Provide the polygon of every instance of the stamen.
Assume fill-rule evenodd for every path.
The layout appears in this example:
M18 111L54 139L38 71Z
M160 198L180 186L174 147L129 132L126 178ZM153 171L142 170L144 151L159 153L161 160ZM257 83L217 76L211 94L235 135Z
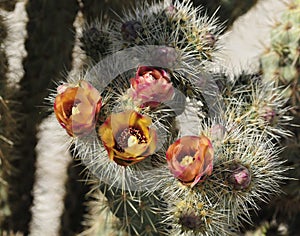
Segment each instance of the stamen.
M131 147L138 143L138 139L134 136L130 136L128 139L128 147Z
M125 128L116 139L117 145L120 148L124 149L128 147L130 147L136 144L147 143L147 140L144 134L138 129L133 127L128 127L130 128Z
M186 166L187 166L193 163L194 161L194 157L190 156L186 156L181 160L180 164Z

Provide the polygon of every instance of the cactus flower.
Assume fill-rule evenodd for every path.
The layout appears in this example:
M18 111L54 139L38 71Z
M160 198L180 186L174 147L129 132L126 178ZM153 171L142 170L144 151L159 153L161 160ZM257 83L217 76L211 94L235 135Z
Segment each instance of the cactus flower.
M71 137L85 135L89 133L94 129L95 125L96 117L100 110L102 105L102 100L100 94L92 85L85 81L80 81L78 85L66 84L60 85L57 89L58 94L55 99L54 106L54 111L57 119L61 125L67 132Z
M143 160L150 155L154 153L156 146L157 139L156 132L153 128L149 128L152 122L150 118L146 116L140 114L132 110L119 113L113 113L100 127L98 131L102 141L108 153L109 158L114 161L119 165L126 166L134 164Z
M204 177L208 175L211 175L213 167L213 157L214 157L212 145L210 141L206 136L202 135L203 136L185 136L179 139L170 146L166 152L166 156L169 168L172 174L183 183L192 187L196 185L199 181L203 181Z
M142 66L138 68L135 78L131 78L131 87L129 90L129 95L133 100L137 102L143 107L148 106L153 107L157 107L161 103L171 100L174 94L174 89L172 84L170 78L169 74L164 70L145 66Z

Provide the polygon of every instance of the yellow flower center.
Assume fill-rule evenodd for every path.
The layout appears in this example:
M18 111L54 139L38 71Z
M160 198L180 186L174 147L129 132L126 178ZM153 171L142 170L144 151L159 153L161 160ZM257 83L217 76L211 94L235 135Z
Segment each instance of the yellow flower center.
M137 137L133 136L130 136L128 139L128 147L131 147L135 145L136 144L138 144L139 140L138 141Z
M77 106L73 106L72 109L72 115L75 115L80 113L80 112Z
M120 151L124 151L126 148L134 146L136 144L147 143L147 140L145 135L138 129L131 127L127 128L125 128L116 138L116 143L117 147Z
M190 156L186 156L181 160L180 164L184 166L187 166L193 163L194 161L194 157Z

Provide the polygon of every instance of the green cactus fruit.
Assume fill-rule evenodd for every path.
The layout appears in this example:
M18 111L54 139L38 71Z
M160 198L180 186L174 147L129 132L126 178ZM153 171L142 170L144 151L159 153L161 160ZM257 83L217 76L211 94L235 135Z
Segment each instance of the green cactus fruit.
M119 230L120 226L120 222L112 213L109 208L109 205L107 200L102 193L99 188L99 180L91 180L95 190L88 195L92 199L88 203L88 212L85 216L83 223L82 224L87 228L80 235L87 236L99 236L103 235L120 236L125 236L127 232L123 232Z
M109 48L111 43L109 38L108 29L112 24L107 20L118 19L122 14L123 10L133 6L135 3L135 1L131 0L123 2L117 0L105 1L98 1L94 0L90 1L84 0L81 10L82 10L84 17L86 21L86 25L83 30L82 37L79 39L82 43L82 48L86 53L93 61L97 62L101 56L105 56L108 48Z
M90 57L93 61L97 62L101 56L104 56L111 43L109 39L109 34L107 33L107 29L109 25L108 23L102 22L97 22L86 26L83 31L82 36L80 40L82 44L81 48L85 51L86 55Z
M287 105L287 102L283 91L277 87L271 86L262 82L262 76L258 74L254 75L242 72L241 74L234 76L232 80L224 74L216 74L213 76L216 80L223 97L224 105L229 112L230 110L230 116L233 122L236 122L244 127L244 129L253 132L264 132L269 136L278 139L281 137L286 137L291 135L291 132L286 128L290 126L290 122L292 118L289 114L290 109Z
M123 236L128 235L139 235L143 236L148 235L162 235L167 232L162 221L163 209L165 209L166 205L159 197L155 195L157 193L145 194L146 192L122 190L108 184L102 183L96 180L93 180L94 190L89 196L93 197L88 206L89 211L86 215L83 224L87 226L87 228L82 234L91 236L102 236L104 232L109 232L113 235Z

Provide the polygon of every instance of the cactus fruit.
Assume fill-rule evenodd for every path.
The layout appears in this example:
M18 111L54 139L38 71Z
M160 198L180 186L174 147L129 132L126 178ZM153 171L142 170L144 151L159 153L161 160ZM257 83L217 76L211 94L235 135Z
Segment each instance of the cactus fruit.
M86 228L80 235L87 236L99 236L104 235L121 236L125 236L126 234L125 232L121 232L119 229L120 222L117 218L113 216L109 207L107 200L102 193L99 188L99 184L97 180L93 180L92 183L95 187L93 192L89 194L91 199L88 204L88 212L85 217L83 224Z
M85 29L83 30L83 34L81 38L82 46L82 48L85 52L93 61L97 61L100 57L105 55L106 53L107 48L110 46L109 35L107 31L109 24L104 22L99 21L101 22L90 23L92 24L87 25Z
M215 76L221 89L223 89L222 93L225 98L224 101L228 111L230 111L230 117L236 122L254 130L266 132L269 136L279 140L282 137L288 137L293 134L286 128L290 127L290 122L293 118L287 114L292 108L287 104L287 100L284 95L285 90L282 91L281 89L275 86L271 86L271 83L265 84L262 77L263 76L247 74L242 71L240 75L236 75L232 80L226 79L224 80L225 75L220 74Z

